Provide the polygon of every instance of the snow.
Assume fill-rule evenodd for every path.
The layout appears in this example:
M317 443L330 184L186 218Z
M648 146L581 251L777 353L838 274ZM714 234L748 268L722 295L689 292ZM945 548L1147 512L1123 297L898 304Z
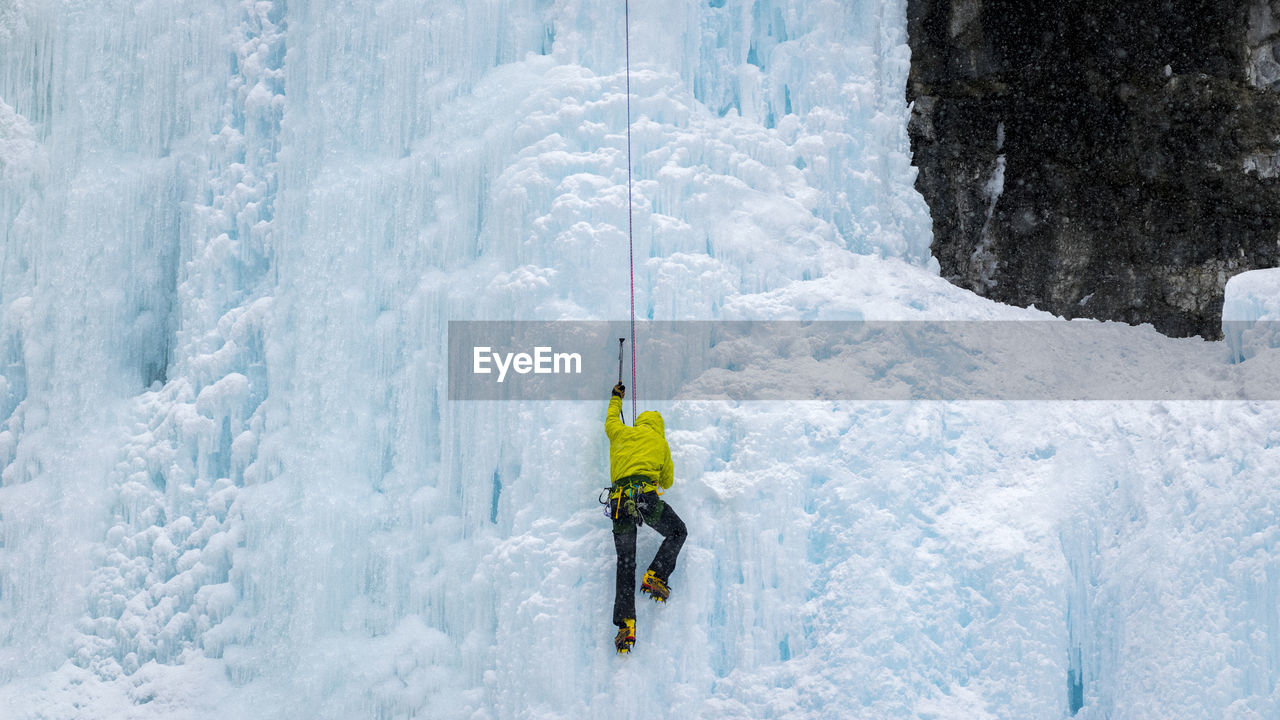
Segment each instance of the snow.
M1156 400L996 400L974 379L956 386L979 400L746 402L647 399L642 369L639 401L666 417L678 478L667 497L691 530L665 607L640 604L636 652L617 659L610 642L613 545L596 499L608 462L598 402L461 402L447 399L447 323L460 320L625 320L628 310L622 5L564 0L341 3L50 0L0 8L0 419L0 709L14 718L447 718L720 717L1261 718L1279 715L1279 420L1274 402L1221 400L1216 383L1278 388L1268 354L1249 334L1274 313L1274 283L1228 286L1252 326L1231 345L1163 338L1150 329L1088 323L1106 342L1077 373L1135 382L1154 359L1186 372ZM905 2L661 0L632 6L636 307L641 320L1047 321L1046 314L986 302L939 279L907 144ZM963 338L946 353L885 352L886 376L909 389L935 390L938 371L966 368ZM652 555L658 539L644 532L638 553ZM992 177L992 204L1006 180L1000 165Z
M1228 280L1225 292L1222 327L1232 362L1241 362L1261 354L1265 357L1272 357L1271 349L1280 348L1280 269L1265 269L1241 273Z

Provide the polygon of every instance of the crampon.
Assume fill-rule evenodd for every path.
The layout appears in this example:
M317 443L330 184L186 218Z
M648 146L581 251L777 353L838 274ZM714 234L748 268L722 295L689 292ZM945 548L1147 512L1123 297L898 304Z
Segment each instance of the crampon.
M648 594L655 602L666 603L670 593L668 586L650 570L645 573L641 587L642 592Z
M635 623L634 619L629 619L624 621L625 625L619 629L615 639L615 648L619 654L628 654L635 641Z

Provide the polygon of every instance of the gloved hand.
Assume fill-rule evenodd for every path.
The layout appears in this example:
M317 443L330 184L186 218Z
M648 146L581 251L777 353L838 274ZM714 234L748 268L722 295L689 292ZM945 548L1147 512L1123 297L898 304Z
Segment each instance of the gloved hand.
M612 395L621 398L625 397L625 393L626 389L622 383L617 383L614 387L612 391Z

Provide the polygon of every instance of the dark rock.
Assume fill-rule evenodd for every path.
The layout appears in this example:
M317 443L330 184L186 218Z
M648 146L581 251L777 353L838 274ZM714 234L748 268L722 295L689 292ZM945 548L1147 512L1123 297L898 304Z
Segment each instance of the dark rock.
M1059 315L1149 323L1169 335L1219 337L1223 288L1230 275L1280 262L1280 0L1172 0L1131 3L1091 0L1033 3L1008 0L908 0L908 23L912 57L907 99L914 103L909 131L919 176L916 185L930 206L934 222L934 252L947 279L999 301L1049 310Z

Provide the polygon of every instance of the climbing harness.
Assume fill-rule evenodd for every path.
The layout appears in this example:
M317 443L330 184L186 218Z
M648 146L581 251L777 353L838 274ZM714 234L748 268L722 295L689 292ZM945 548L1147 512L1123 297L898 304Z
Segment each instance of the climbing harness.
M598 496L598 502L605 506L604 514L616 522L631 520L637 525L643 524L643 513L650 509L638 498L647 493L663 494L663 488L647 476L630 476L620 479L608 488L604 488Z

